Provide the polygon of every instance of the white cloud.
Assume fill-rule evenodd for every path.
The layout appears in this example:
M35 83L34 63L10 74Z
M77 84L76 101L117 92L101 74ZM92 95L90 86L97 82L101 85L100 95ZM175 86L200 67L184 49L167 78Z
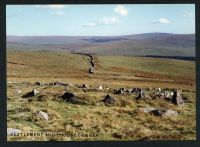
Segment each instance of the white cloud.
M62 9L68 6L69 5L35 5L36 8L44 8L57 9Z
M191 18L193 17L193 13L190 11L184 11L184 15L182 16L186 17Z
M161 18L157 20L152 21L154 22L152 23L165 24L169 24L171 21L165 18Z
M114 13L115 12L123 16L128 16L128 11L125 7L121 5L117 5L114 9Z
M54 9L62 9L66 6L64 5L47 5L47 7Z
M51 12L51 15L58 16L63 16L64 14L64 12L60 10L55 11Z
M99 20L94 22L90 22L82 26L92 27L102 25L114 25L119 24L120 21L119 20L117 17L105 17Z

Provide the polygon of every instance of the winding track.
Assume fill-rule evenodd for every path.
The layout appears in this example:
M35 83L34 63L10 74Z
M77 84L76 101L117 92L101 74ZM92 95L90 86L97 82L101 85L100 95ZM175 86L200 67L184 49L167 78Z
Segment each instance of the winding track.
M94 57L90 54L82 53L72 53L74 54L78 54L82 55L87 56L90 58L90 64L91 66L88 71L91 75L92 74L94 73L95 63Z

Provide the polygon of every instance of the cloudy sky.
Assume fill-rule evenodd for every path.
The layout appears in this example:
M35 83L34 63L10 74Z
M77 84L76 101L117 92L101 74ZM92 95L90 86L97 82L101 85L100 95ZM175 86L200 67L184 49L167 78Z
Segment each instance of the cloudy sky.
M7 5L6 9L7 21L6 23L7 35L34 36L62 35L65 36L106 36L136 34L140 33L159 32L182 34L187 34L195 32L195 5L191 4L162 4L164 5L155 4L149 5L151 4L141 5L132 4L128 5Z

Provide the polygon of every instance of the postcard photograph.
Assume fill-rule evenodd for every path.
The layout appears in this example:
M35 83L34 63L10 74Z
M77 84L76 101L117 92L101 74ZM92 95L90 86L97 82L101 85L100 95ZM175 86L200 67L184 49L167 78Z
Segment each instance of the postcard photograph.
M196 94L195 47L195 4L86 4L52 5L6 5L6 57L7 79L7 141L110 141L165 140L196 140Z

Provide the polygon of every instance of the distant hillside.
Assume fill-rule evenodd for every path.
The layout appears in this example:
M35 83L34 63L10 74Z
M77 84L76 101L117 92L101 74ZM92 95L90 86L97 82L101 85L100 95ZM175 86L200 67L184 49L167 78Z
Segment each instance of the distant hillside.
M142 34L129 35L121 36L65 36L7 36L7 49L18 49L25 50L23 49L42 50L67 50L73 52L79 52L95 54L102 55L126 55L133 56L131 55L142 56L174 56L195 57L195 34L180 34L158 33L144 33Z

